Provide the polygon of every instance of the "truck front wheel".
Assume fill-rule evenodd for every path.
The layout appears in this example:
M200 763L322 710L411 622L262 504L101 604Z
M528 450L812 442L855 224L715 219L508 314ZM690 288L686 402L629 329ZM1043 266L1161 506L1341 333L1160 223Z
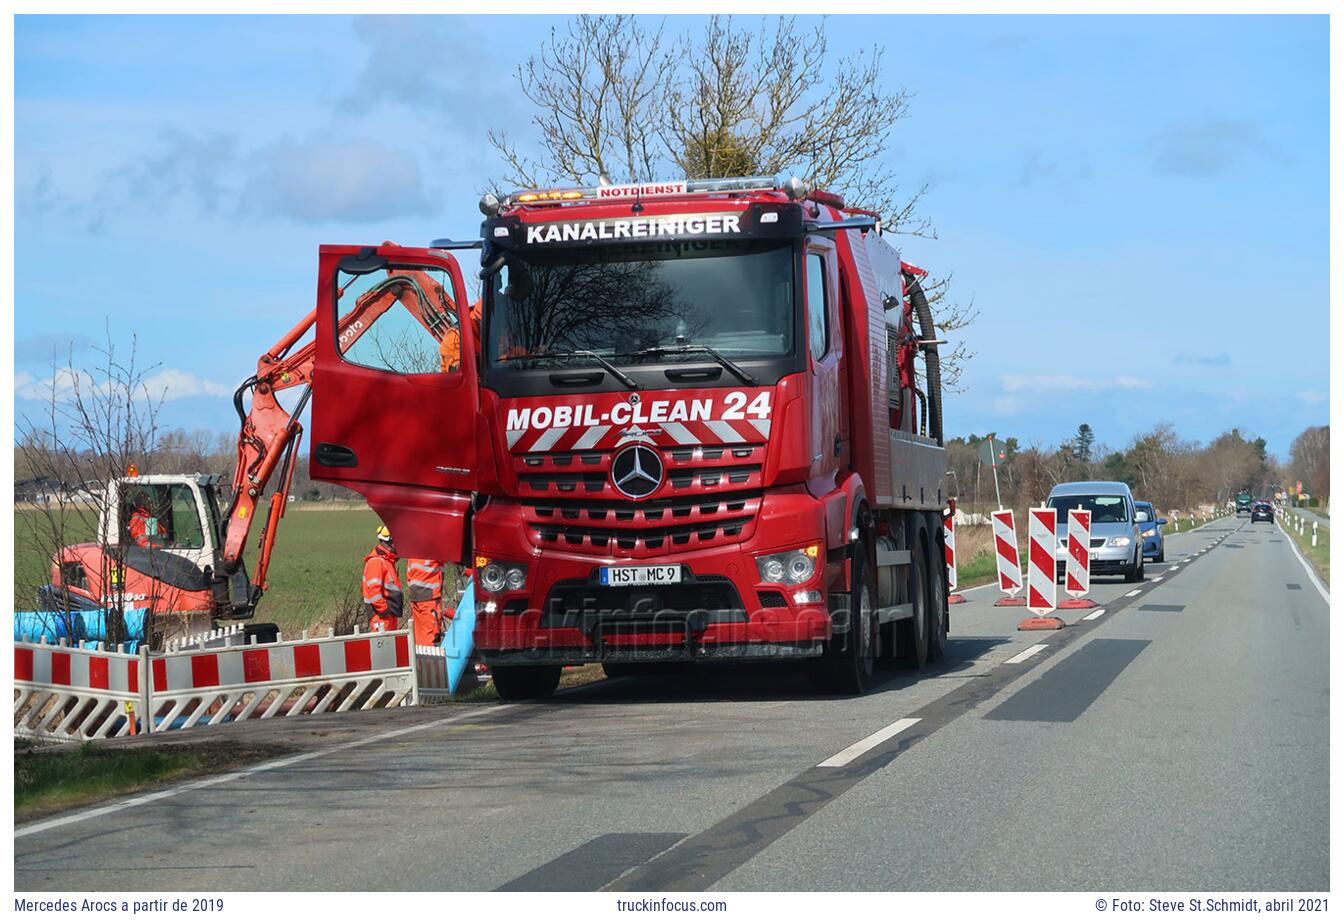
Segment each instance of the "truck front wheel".
M854 545L852 589L849 596L848 630L827 642L824 657L814 662L817 683L826 691L851 695L861 695L867 691L873 680L878 639L877 616L874 600L875 593L869 577L866 549L861 542Z
M491 669L492 678L498 694L503 700L519 700L538 699L550 697L557 688L561 673L560 666L496 666Z

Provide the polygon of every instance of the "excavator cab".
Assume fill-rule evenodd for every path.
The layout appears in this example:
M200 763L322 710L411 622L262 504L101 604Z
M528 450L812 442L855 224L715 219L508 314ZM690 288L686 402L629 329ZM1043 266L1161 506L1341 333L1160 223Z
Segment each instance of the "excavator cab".
M481 435L476 336L462 273L456 260L444 251L384 245L376 247L323 246L320 250L312 405L310 472L313 478L338 483L361 493L394 534L399 550L407 555L467 562L470 551L468 525L478 471L491 450Z

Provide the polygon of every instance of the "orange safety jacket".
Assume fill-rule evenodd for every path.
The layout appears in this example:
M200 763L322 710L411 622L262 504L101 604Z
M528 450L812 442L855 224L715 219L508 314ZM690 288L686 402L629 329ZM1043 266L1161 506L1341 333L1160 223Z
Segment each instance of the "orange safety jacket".
M400 618L403 611L403 600L401 584L396 567L397 555L381 547L377 546L366 555L362 581L362 590L366 614Z
M440 371L445 373L459 370L461 363L461 331L455 326L451 326L440 341ZM469 309L469 315L473 330L476 351L480 350L480 335L481 303L478 299Z
M146 508L136 508L129 519L128 528L130 535L135 543L142 547L150 547L152 538L158 536L158 521Z
M407 559L407 576L406 595L412 602L436 600L441 599L443 588L443 562L429 559Z

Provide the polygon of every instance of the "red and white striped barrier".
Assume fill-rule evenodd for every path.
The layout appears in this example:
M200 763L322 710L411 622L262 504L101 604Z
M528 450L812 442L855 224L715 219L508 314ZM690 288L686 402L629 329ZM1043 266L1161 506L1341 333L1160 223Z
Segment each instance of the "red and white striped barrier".
M416 702L416 677L409 629L309 639L306 632L300 640L216 649L193 649L151 658L150 703L154 732L230 721L393 707Z
M955 517L953 513L944 515L943 522L945 556L947 572L948 591L947 604L952 605L966 602L964 596L956 593L958 582L956 547L956 536Z
M1071 596L1059 604L1059 609L1090 609L1098 605L1086 596L1090 589L1090 564L1091 512L1083 509L1068 509L1067 514L1067 532L1064 592Z
M16 735L55 740L78 741L135 734L138 713L144 713L140 656L115 650L107 651L100 643L96 649L79 648L20 641L15 643L15 669L14 730Z
M1027 609L1037 615L1024 619L1018 626L1018 630L1059 629L1065 625L1058 617L1048 615L1055 611L1056 591L1057 551L1057 511L1053 508L1034 508L1029 510L1029 543L1027 577Z
M1017 596L1023 589L1021 569L1015 526L1014 514L1013 510L999 510L991 513L999 587L1004 596L995 601L995 606L1025 606L1026 599Z

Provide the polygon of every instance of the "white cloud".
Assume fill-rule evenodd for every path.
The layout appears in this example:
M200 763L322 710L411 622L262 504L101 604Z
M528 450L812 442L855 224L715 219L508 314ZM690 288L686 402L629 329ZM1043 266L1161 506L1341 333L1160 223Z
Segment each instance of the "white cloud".
M1326 398L1324 394L1318 391L1303 391L1296 394L1297 398L1308 405L1315 405L1324 402Z
M150 376L144 381L145 389L157 399L161 394L164 401L170 401L179 398L204 395L211 396L231 396L233 388L197 377L191 373L175 369L165 368Z
M1075 391L1098 392L1119 389L1151 389L1153 384L1145 380L1131 376L1122 375L1109 379L1087 379L1064 375L1027 375L1011 374L1002 376L1002 385L1005 393L1041 391Z
M62 368L49 377L37 378L25 371L15 375L15 394L18 399L26 401L49 401L54 395L59 401L69 396L77 387L87 393L107 386L107 381L97 382L89 373ZM194 396L230 396L233 391L231 387L200 378L188 372L171 368L164 368L146 377L143 382L145 392L153 399L167 401Z

